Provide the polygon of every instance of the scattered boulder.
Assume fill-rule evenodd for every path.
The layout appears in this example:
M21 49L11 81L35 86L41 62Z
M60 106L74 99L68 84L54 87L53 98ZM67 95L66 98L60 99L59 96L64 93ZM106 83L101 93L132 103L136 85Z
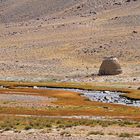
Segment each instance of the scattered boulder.
M137 31L133 31L134 34L139 33Z
M100 75L117 75L122 73L122 71L121 67L117 58L113 57L106 57L103 61L100 67L99 74Z

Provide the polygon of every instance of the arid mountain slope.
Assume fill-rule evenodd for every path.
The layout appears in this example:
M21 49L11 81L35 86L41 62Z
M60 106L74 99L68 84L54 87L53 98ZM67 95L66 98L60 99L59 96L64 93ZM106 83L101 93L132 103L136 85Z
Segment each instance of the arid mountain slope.
M86 79L94 81L114 81L135 82L140 82L140 13L140 2L135 0L81 0L58 0L33 0L24 0L20 1L16 0L0 0L0 55L1 59L0 64L0 79L4 79L8 76L8 80L23 79L29 80L68 79ZM117 56L122 65L124 73L116 77L96 77L95 79L89 75L98 73L99 66L104 56Z
M1 5L2 10L1 11L1 22L12 22L23 21L37 18L45 15L46 16L50 16L48 15L53 14L65 9L66 8L72 6L78 2L74 0L67 1L69 0L21 0L23 1L15 0L6 0L4 1L2 0Z
M88 14L95 14L96 12L97 11L106 9L110 9L110 8L128 3L126 0L104 0L106 1L100 0L21 0L23 1L15 0L1 0L0 5L0 21L3 22L12 22L23 21L37 18L45 16L49 16L53 15L57 16L60 12L63 15L76 15L83 14L81 15Z

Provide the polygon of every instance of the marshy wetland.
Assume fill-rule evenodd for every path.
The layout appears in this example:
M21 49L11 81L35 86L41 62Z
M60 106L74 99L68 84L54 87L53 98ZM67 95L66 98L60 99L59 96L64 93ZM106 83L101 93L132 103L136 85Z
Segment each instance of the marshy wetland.
M134 99L128 98L122 95L125 95L126 93L114 91L115 92L109 91L102 91L98 90L100 91L90 90L84 90L68 88L56 88L40 87L35 87L33 88L40 89L55 90L67 91L76 92L80 94L81 94L81 96L87 97L87 99L91 100L89 101L94 101L106 103L119 104L125 105L129 106L140 107L140 99Z
M103 139L106 137L107 140L111 137L117 140L124 138L130 138L139 139L140 113L140 107L132 104L124 104L120 99L139 101L140 99L140 91L135 89L123 88L117 87L113 87L101 84L99 85L87 83L78 83L54 82L39 83L17 82L12 82L0 81L1 88L0 89L0 127L2 135L0 135L0 138L5 139L10 137L10 134L14 140L16 138L34 139L33 137L35 134L37 138L52 139L58 138L59 139L66 139L70 138L75 140L77 138L85 140L87 138L95 138L96 135L98 139ZM118 98L118 102L113 103L107 99L111 97L113 101L114 99ZM103 101L98 101L99 97ZM84 133L80 134L82 129ZM120 130L124 130L123 134Z
M140 0L0 0L0 93L0 140L113 140L140 140Z
M1 102L0 103L0 113L3 114L29 115L63 116L99 116L103 117L126 118L130 118L134 120L140 120L140 116L139 112L140 110L139 106L140 102L140 91L135 89L121 88L104 86L91 84L79 83L69 83L61 82L55 83L51 82L45 83L35 83L13 82L0 82L1 86L0 93Z

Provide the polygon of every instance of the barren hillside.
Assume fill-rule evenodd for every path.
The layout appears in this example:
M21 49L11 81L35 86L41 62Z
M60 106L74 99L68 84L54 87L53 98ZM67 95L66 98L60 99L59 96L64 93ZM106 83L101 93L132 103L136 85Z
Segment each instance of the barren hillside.
M0 79L17 80L60 80L64 79L67 80L72 79L88 81L90 80L95 81L132 82L140 82L140 8L140 2L137 0L67 0L21 0L23 1L15 0L0 0L0 51ZM98 73L99 66L103 58L104 57L112 55L118 57L123 67L123 74L115 77L95 77L91 76Z
M109 9L118 5L122 5L128 3L124 1L126 0L104 0L106 1L98 0L69 0L71 1L65 0L21 0L23 1L15 0L1 0L0 5L1 11L0 9L1 16L0 21L5 23L6 22L15 22L22 21L39 18L39 17L48 16L48 17L56 15L56 18L59 13L60 13L64 16L65 15L72 15L70 16L76 15L78 16L86 14L94 14L98 11Z

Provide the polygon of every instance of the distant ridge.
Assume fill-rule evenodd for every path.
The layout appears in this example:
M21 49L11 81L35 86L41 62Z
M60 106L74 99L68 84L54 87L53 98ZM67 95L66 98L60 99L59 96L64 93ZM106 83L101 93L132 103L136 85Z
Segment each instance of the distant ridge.
M70 15L68 16L79 15L85 15L94 14L97 12L95 11L100 11L104 9L109 9L113 7L114 7L129 3L125 0L1 0L0 3L0 22L4 23L13 22L25 21L26 20L35 19L44 16L51 16L52 14L57 16L58 12L61 12L61 16Z

